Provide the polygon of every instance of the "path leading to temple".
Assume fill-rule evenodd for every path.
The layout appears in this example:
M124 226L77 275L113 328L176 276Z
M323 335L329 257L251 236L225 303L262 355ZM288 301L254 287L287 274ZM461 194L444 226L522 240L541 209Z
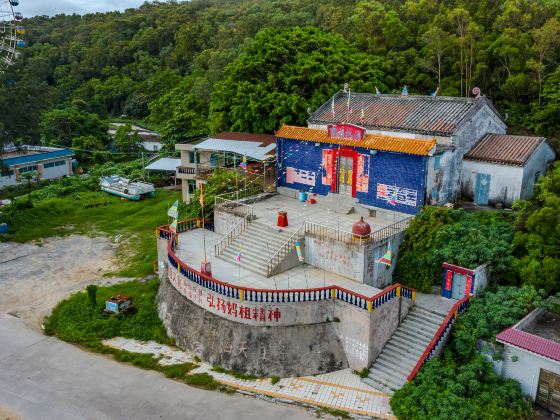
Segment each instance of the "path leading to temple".
M253 398L197 389L166 378L161 373L141 369L116 362L100 355L87 352L52 337L46 337L26 327L20 319L7 315L0 315L0 407L0 419L3 410L29 420L104 419L205 419L225 420L241 418L245 420L270 419L307 419L315 417L303 408L270 403Z

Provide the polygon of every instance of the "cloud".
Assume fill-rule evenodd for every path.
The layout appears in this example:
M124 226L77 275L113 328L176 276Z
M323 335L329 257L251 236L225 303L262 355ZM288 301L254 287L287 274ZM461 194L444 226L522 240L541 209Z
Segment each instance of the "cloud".
M128 8L137 7L144 3L144 0L118 0L114 1L108 0L58 0L54 1L36 0L21 0L19 6L14 9L20 11L25 17L29 17L37 15L42 15L71 14L75 13L80 14L118 10L122 11Z

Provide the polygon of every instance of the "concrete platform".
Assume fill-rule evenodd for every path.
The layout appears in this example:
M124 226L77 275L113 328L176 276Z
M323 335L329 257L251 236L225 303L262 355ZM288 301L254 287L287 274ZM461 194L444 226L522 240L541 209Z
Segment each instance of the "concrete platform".
M314 197L317 201L316 205L308 202L303 203L298 200L279 194L277 194L266 199L252 204L257 221L263 224L269 225L273 227L277 226L278 211L287 211L288 215L289 226L283 230L290 231L294 231L298 229L305 220L309 221L341 230L351 232L352 225L360 219L361 215L355 212L348 214L344 214L338 211L336 202L321 196ZM377 212L376 217L364 217L365 221L371 225L372 232L395 223L403 219L409 218L412 215L396 212Z
M221 239L221 235L205 230L207 247L207 258L211 263L213 277L219 280L228 282L235 285L241 285L252 288L273 289L298 289L315 288L333 285L337 285L367 296L373 296L382 290L343 277L306 264L294 268L272 277L266 277L248 270L241 267L233 260L229 263L214 256L214 244ZM204 257L202 229L188 231L180 234L180 241L175 253L183 262L197 270L200 270L200 264ZM243 250L241 250L242 257L243 259Z

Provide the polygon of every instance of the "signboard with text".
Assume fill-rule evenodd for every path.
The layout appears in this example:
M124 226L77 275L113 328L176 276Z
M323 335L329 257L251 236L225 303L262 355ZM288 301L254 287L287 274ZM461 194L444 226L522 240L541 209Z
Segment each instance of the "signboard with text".
M350 124L333 124L328 126L329 137L333 138L354 140L358 141L363 139L365 132L364 128Z

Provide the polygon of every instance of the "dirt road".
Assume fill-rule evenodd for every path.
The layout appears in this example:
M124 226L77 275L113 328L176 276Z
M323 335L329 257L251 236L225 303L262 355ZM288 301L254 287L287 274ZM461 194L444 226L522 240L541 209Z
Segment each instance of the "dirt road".
M20 318L29 326L36 330L40 330L43 319L60 300L77 291L82 290L89 284L110 284L124 279L101 277L114 268L114 246L107 238L93 238L82 236L70 236L63 238L54 238L44 241L41 245L33 244L0 243L0 314L9 313Z

